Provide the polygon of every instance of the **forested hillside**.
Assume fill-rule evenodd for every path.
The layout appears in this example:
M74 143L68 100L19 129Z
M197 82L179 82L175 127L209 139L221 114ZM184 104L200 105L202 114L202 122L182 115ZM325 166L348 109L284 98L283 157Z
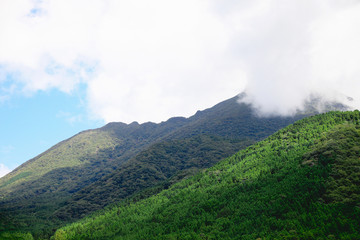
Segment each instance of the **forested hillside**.
M33 159L28 161L0 180L0 231L19 230L30 230L40 236L49 234L54 227L63 224L63 220L53 215L55 211L66 204L67 200L77 191L111 173L134 156L175 129L182 126L183 122L173 122L169 121L161 124L147 124L141 125L137 123L128 124L117 124L116 129L109 124L103 128L82 132L73 137L58 144Z
M360 239L360 157L360 142L359 111L352 112L330 112L301 120L279 131L275 134L220 162L213 167L202 171L193 177L185 179L156 195L139 201L128 200L56 231L52 239L224 239Z
M257 117L250 105L237 103L237 98L232 98L204 111L199 111L193 116L186 120L186 124L168 135L161 141L152 145L131 159L112 173L105 176L99 180L75 193L65 206L55 212L56 217L68 221L84 216L93 211L100 209L109 204L124 199L149 187L157 186L158 190L165 188L184 177L193 174L200 169L207 168L213 165L220 160L260 140L293 122L307 115L301 114L291 117ZM175 118L168 121L184 121L184 118ZM174 175L183 176L179 178ZM112 127L116 126L115 122Z
M309 114L315 114L313 111L291 117L260 117L254 114L250 104L238 103L238 96L203 111L199 111L193 116L189 118L175 117L159 124L151 123L138 124L110 123L102 128L83 132L58 144L44 153L25 163L10 174L0 180L0 231L4 232L13 231L29 231L37 238L45 238L52 234L53 230L75 220L83 217L92 212L136 194L138 198L143 198L158 192L183 178L194 174L200 170L211 166L223 158L230 156L240 149L266 137L283 127Z
M135 122L130 124L118 123L110 123L99 129L85 131L56 145L37 157L25 163L8 175L0 180L0 232L31 232L36 239L48 238L54 230L100 209L128 198L143 199L159 192L184 178L191 176L204 169L212 166L220 160L227 157L303 117L315 114L319 99L309 102L305 110L291 117L282 117L278 116L262 117L257 115L250 104L238 103L239 97L234 97L203 111L199 111L191 118L175 117L158 124L149 122L142 124ZM343 109L347 107L334 103L326 103L325 109Z

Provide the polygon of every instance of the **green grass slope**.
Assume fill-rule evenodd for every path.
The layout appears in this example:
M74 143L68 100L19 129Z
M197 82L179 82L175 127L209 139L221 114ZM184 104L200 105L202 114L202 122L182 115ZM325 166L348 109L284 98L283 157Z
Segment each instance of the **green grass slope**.
M116 140L110 136L110 134L104 131L94 130L86 131L56 145L47 151L33 159L23 164L13 171L4 177L0 179L0 198L15 190L17 186L25 182L36 180L53 170L57 168L74 167L88 163L86 157L94 154L102 149L111 148L116 145Z
M58 230L51 239L225 239L360 239L360 181L360 148L359 111L353 112L330 112L301 120L264 140L238 153L214 166L176 184L156 195L134 203L127 201Z

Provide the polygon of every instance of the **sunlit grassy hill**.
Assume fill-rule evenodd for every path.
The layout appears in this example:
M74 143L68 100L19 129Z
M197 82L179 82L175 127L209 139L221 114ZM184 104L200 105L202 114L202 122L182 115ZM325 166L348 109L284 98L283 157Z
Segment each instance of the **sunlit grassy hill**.
M87 157L95 154L100 150L114 147L117 143L117 139L111 137L111 135L107 132L99 130L89 130L75 136L56 145L42 154L30 160L23 164L6 176L0 179L1 197L2 198L14 191L23 183L36 180L55 169L59 168L74 167L80 166L89 163Z
M360 142L359 111L353 112L330 112L301 120L292 125L220 162L214 166L176 184L154 196L134 203L130 200L57 230L52 239L197 239L360 239Z

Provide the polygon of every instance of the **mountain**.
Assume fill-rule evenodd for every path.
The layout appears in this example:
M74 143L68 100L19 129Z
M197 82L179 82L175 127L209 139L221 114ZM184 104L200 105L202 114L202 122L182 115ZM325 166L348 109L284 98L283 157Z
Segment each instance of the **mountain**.
M36 232L48 227L50 222L57 224L63 223L60 219L51 218L53 212L65 203L70 196L84 187L112 172L139 152L177 128L182 126L183 121L170 121L159 124L148 123L141 125L135 122L131 124L113 123L99 129L84 131L67 140L61 142L45 152L21 165L11 173L0 179L0 230L17 229L33 229L36 225Z
M135 202L131 199L111 208L108 208L70 225L59 229L51 239L169 239L360 239L360 157L360 111L352 112L330 112L301 120L279 131L271 136L220 162L213 167L201 171L194 176L179 182L151 197Z
M238 103L238 97L234 97L203 111L199 111L193 116L189 118L175 117L159 124L149 123L139 124L135 122L130 124L118 123L110 123L101 128L83 132L56 145L37 157L25 163L6 176L0 179L0 230L4 231L15 230L23 230L30 231L38 236L46 236L55 228L85 216L108 205L130 197L135 193L139 199L156 193L185 178L213 165L220 160L233 154L237 151L268 136L281 128L286 126L303 117L316 113L312 110L289 117L260 117L255 114L249 104Z
M250 105L237 103L237 98L232 98L204 111L199 111L187 120L187 124L172 132L160 142L152 145L121 166L115 171L75 193L65 206L56 211L55 215L61 219L67 219L83 217L90 212L100 209L111 203L114 203L142 190L152 186L161 184L160 190L167 187L174 182L174 177L178 180L192 174L201 169L210 167L220 160L233 154L238 151L273 133L279 129L305 116L299 115L292 117L272 117L264 118L256 116L252 110ZM175 177L176 173L182 177Z

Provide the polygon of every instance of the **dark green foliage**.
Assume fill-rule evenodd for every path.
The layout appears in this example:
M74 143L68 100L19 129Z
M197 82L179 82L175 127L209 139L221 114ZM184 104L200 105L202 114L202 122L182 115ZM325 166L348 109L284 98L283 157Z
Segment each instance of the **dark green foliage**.
M331 132L327 135L321 138L314 149L306 155L307 163L321 164L325 166L331 164L332 168L331 174L329 176L326 186L326 191L322 197L324 202L329 203L341 203L360 207L360 146L359 142L360 142L359 132L354 125L341 125L337 127L337 131Z
M300 113L293 117L271 117L265 118L256 116L252 110L250 105L237 103L237 98L232 98L204 111L200 111L190 118L173 118L159 124L151 123L138 124L110 123L102 128L83 132L58 144L44 153L22 165L12 173L4 178L0 179L0 231L31 231L36 238L49 236L53 230L67 223L75 220L103 207L136 194L132 199L137 200L158 192L169 187L176 182L214 164L222 158L230 156L236 151L266 137L283 127L306 115ZM313 114L312 110L307 114Z
M333 112L301 120L266 139L238 153L207 170L203 170L193 177L185 179L156 195L135 203L125 202L115 207L107 209L57 231L52 239L258 239L360 239L359 172L360 161L359 157L360 137L360 130L356 127L360 118L358 111L345 113Z
M202 135L181 140L172 140L156 144L139 154L133 159L122 166L115 172L92 184L78 192L69 200L67 205L57 211L56 214L59 218L78 218L89 212L100 209L109 204L126 198L135 193L138 193L140 190L161 184L163 188L166 188L175 182L188 175L193 174L201 169L207 168L213 165L222 159L233 154L240 149L250 145L252 141L229 139L225 139L221 137ZM184 172L187 168L194 170Z
M168 132L159 143L152 145L115 171L74 194L67 204L56 212L56 216L63 219L68 219L81 217L88 213L125 198L146 188L161 184L165 188L174 182L175 177L170 183L168 179L186 169L199 169L209 167L221 159L229 156L241 149L271 134L285 126L305 116L300 114L293 117L274 117L264 118L256 116L249 105L237 103L237 98L232 98L204 111L200 111L188 119L182 118L172 118L158 125L151 123L140 124L132 123L129 129L119 128L123 123L111 123L103 128L107 130L111 129L115 135L129 134L130 129L132 135L158 136L162 129L169 129L181 125L173 131Z

